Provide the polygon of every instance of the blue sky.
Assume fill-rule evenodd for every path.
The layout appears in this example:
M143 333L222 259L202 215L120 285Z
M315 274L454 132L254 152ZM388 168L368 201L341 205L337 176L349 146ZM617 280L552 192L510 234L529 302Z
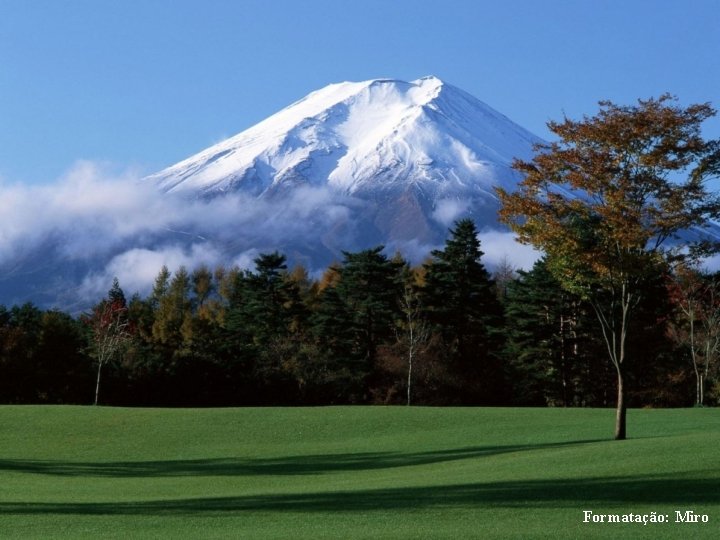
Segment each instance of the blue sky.
M52 183L81 159L107 163L118 169L134 168L141 173L152 173L248 127L312 91L332 82L388 77L410 80L432 74L473 94L536 134L547 137L546 120L595 113L597 100L608 99L624 104L666 92L677 94L683 104L709 101L720 108L720 0L547 0L543 1L387 0L202 0L2 0L0 7L0 178L6 183ZM720 120L707 123L706 136L720 138Z

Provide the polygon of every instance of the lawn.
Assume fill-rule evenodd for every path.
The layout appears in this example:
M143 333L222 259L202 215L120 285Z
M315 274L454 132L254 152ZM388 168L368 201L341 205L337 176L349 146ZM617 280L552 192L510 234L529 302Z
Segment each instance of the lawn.
M717 538L720 530L720 414L716 409L630 410L628 416L628 441L611 441L615 411L608 409L529 409L362 407L206 409L121 409L117 408L0 406L0 538L260 538L297 539L391 538ZM584 509L597 514L667 515L670 523L583 523ZM675 523L677 511L708 515L709 523Z

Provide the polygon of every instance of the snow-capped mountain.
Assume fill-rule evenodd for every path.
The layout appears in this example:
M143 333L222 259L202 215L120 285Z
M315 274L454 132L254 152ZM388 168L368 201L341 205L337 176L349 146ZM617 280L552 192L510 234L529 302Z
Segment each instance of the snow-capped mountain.
M492 188L499 185L510 189L520 178L510 165L515 157L529 159L539 139L474 97L432 76L409 82L387 79L333 84L312 93L247 130L138 182L105 182L82 170L78 176L51 190L12 194L17 221L0 236L0 303L19 303L29 299L43 305L80 306L105 294L116 275L128 292L147 293L160 267L236 265L248 267L259 253L278 250L286 254L290 264L300 263L317 272L347 252L383 244L417 263L446 240L448 228L459 218L472 217L480 229L497 230L498 203ZM512 249L514 243L506 236L496 242L502 250Z
M471 187L488 192L494 184L513 182L506 170L514 157L529 157L531 146L539 139L472 96L432 76L410 82L386 79L332 84L307 96L256 125L151 177L163 189L170 192L187 191L205 193L241 190L257 195L295 186L299 183L327 185L350 194L387 188L417 186L438 193L454 194L457 189Z
M194 196L216 196L225 193L242 193L256 198L276 199L302 187L329 189L335 195L352 198L363 210L354 216L354 237L360 245L375 242L393 245L411 240L425 244L441 243L454 219L467 215L474 217L479 226L495 226L497 205L493 186L511 187L519 178L510 166L514 157L528 159L532 154L532 146L541 140L471 95L434 77L426 77L410 82L388 79L333 84L314 92L252 127L148 178L163 191Z
M250 268L259 253L280 250L291 264L300 263L316 275L345 252L385 245L389 253L397 250L416 264L444 242L455 220L471 216L480 230L484 260L489 267L507 256L512 264L528 267L538 254L526 246L518 246L509 232L497 224L498 201L492 187L513 188L520 176L510 167L514 158L530 159L538 138L472 96L431 76L410 82L386 79L334 84L318 90L241 133L149 177L112 179L96 172L90 164L81 165L57 185L38 188L10 187L0 192L0 304L19 304L27 301L79 311L101 299L116 276L127 293L147 294L160 268L236 266ZM701 234L720 238L720 227L714 224Z
M328 186L349 194L388 189L418 187L436 196L451 195L467 190L490 192L493 185L513 183L515 177L506 173L513 157L529 157L532 145L539 139L474 97L434 77L426 77L412 82L384 79L333 84L309 95L252 127L150 177L164 190L171 192L215 193L236 190L262 195L304 184Z

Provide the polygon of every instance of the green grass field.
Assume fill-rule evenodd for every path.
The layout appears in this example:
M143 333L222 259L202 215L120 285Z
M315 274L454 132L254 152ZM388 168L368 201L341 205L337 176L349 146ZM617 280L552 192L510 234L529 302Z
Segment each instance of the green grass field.
M630 410L627 441L611 441L614 411L593 409L526 409L362 407L212 409L117 409L113 408L0 406L0 538L277 538L281 539L406 538L716 538L720 536L720 410ZM599 514L667 514L671 523L641 524L583 523L583 509ZM709 523L674 523L676 510L709 515Z

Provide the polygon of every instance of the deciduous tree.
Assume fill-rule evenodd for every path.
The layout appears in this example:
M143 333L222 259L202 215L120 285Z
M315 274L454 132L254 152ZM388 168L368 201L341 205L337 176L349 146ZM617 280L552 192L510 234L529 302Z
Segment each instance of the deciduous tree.
M716 276L710 276L694 268L681 266L676 271L670 287L671 297L679 313L679 317L672 326L673 337L679 343L687 346L689 350L696 382L695 406L703 406L705 398L705 384L720 355L720 286Z
M90 314L84 317L91 330L91 353L97 363L97 372L95 389L94 404L98 405L102 370L105 365L117 358L129 341L130 336L128 324L127 308L124 295L115 278L112 289L108 292L108 297L95 306Z
M396 322L398 343L405 349L407 361L407 385L406 404L411 406L413 386L413 369L417 359L422 353L427 344L430 337L430 328L423 311L414 272L408 266L404 278L403 289L399 297L400 316Z
M626 435L625 373L627 360L626 346L629 323L642 297L643 283L669 263L696 258L715 248L693 232L720 214L720 203L706 188L707 179L718 175L720 141L705 141L701 134L701 123L716 113L707 103L682 107L668 94L657 99L641 100L634 106L620 106L607 101L601 102L599 114L576 121L568 119L547 124L559 141L538 145L532 161L515 161L514 168L526 176L513 194L498 188L501 203L500 218L516 232L521 242L533 245L547 253L549 268L564 288L586 298L594 308L617 379L617 406L615 439L624 439Z

